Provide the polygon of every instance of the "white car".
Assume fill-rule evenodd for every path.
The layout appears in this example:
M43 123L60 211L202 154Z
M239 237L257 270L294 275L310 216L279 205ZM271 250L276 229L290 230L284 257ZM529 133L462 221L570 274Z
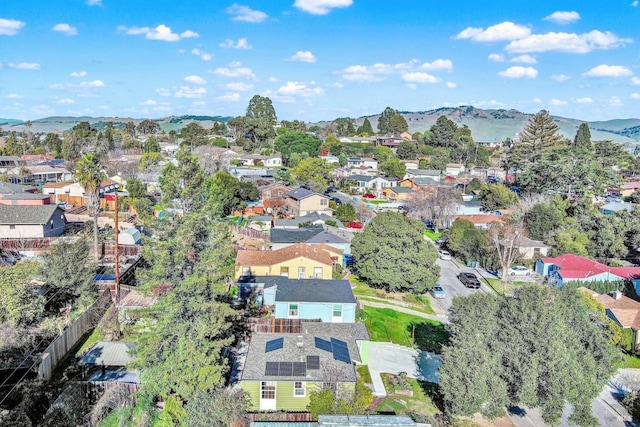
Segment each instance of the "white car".
M508 274L512 276L517 276L515 275L524 276L528 276L532 274L531 269L528 268L524 266L515 266L508 269Z
M451 254L447 251L443 250L439 250L439 258L443 260L450 260L452 259Z

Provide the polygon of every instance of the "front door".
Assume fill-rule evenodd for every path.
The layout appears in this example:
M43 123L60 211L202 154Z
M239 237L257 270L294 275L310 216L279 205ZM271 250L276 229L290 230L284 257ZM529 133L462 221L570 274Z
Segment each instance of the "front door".
M260 406L260 410L276 410L276 382L272 381L261 381Z
M305 267L299 267L298 270L298 278L300 279L304 279L305 277Z

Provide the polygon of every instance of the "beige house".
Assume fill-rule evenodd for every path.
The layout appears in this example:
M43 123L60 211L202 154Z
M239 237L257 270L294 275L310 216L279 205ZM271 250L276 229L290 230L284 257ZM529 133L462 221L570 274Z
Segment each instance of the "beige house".
M343 263L343 252L326 244L310 245L299 243L288 247L276 250L266 251L239 250L236 257L235 278L243 276L269 276L278 275L294 279L318 278L327 280L331 279L334 266Z
M602 295L581 286L580 290L590 293L604 308L606 315L619 325L624 329L630 329L634 332L633 337L634 337L632 347L635 352L640 344L640 303L624 295L620 291L616 291L609 294Z
M329 202L330 198L326 196L307 189L302 187L300 187L291 191L284 197L283 206L284 210L288 213L297 216L303 216L315 212L321 214L333 215L332 211L329 207Z

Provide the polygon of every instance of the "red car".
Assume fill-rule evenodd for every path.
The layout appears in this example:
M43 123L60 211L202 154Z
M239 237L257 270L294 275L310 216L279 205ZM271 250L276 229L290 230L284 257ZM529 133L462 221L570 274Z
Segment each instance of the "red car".
M375 195L374 195L370 193L367 193L363 195L363 198L371 199L375 199Z
M347 226L349 228L357 229L361 229L365 226L364 225L363 223L352 221L354 222L349 222Z

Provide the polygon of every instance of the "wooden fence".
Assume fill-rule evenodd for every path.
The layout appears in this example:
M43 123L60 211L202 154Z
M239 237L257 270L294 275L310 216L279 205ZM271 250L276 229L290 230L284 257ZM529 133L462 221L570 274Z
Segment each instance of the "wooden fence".
M48 238L4 238L0 239L0 249L20 251L32 250L40 250L48 248L51 243L58 239L54 237L50 237Z
M262 240L269 241L270 237L270 233L263 232L245 227L240 227L236 225L232 225L231 228L232 232L238 233L244 236L249 238Z
M279 422L313 422L313 415L308 412L301 412L297 413L291 412L272 412L268 413L247 413L250 422L262 421Z
M109 292L101 292L97 301L91 306L81 315L59 336L53 341L48 346L41 355L41 361L38 367L38 376L46 380L50 380L54 371L59 363L78 342L84 334L94 327L103 315L110 300Z
M246 321L247 330L253 333L302 333L302 319L287 319L265 318L247 318ZM320 319L309 320L305 319L304 322L321 322Z

